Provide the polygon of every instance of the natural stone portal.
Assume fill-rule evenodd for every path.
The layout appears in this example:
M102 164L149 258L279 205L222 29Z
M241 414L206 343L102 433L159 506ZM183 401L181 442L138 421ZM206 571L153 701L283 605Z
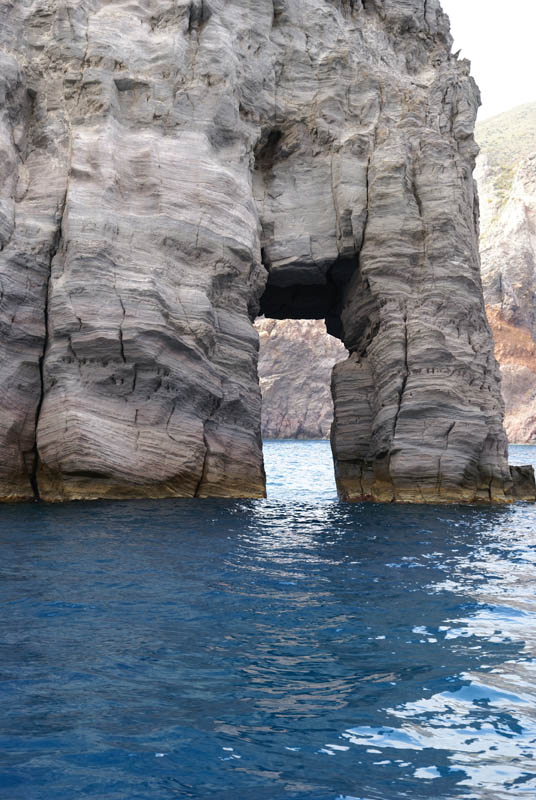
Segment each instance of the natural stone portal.
M499 381L483 305L477 246L478 209L472 175L475 152L473 130L479 94L464 62L452 55L448 20L435 0L71 0L0 0L0 497L5 500L191 496L258 497L264 494L255 320L261 305L266 313L323 317L352 354L334 373L335 422L333 440L338 486L345 499L501 502L535 495L532 475L508 469Z

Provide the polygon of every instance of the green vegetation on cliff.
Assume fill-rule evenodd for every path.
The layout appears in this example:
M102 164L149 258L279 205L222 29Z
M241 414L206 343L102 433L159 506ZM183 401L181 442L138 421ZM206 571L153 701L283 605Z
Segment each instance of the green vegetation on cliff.
M493 174L493 185L496 193L501 202L505 200L511 188L517 165L522 160L536 151L536 102L522 105L486 120L478 123L476 127L476 138L481 150L482 154L486 156Z

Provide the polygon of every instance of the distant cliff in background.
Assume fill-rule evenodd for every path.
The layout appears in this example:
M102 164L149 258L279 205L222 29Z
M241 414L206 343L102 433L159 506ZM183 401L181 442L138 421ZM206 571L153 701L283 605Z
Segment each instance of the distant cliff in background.
M495 338L496 356L501 366L506 412L506 430L512 442L531 442L536 436L536 103L521 106L478 124L476 134L481 150L476 172L480 192L482 276L488 316ZM332 413L330 374L333 365L344 358L345 351L341 343L326 334L324 321L278 320L263 320L256 322L261 338L259 370L263 402L263 434L265 438L325 438L329 436Z
M536 438L536 102L519 107L479 124L476 133L481 149L476 175L479 185L481 213L481 246L482 276L488 316L494 335L496 355L501 367L503 392L506 409L506 430L511 442L530 442Z
M347 352L341 341L327 334L324 320L287 320L259 319L256 324L260 338L259 376L263 400L262 411L262 430L264 438L281 439L285 438L312 439L329 437L333 414L330 386L333 365L347 357Z

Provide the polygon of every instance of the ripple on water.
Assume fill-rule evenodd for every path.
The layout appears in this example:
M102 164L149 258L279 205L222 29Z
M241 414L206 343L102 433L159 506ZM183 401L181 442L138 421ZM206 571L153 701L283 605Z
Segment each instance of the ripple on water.
M3 638L1 643L0 788L8 800L71 800L76 796L106 800L166 800L172 798L347 800L496 800L533 797L536 791L536 604L535 596L536 514L531 505L510 508L351 506L337 503L328 443L270 443L265 451L271 491L266 501L183 501L83 504L54 507L23 506L1 509ZM533 448L513 449L516 461L535 461Z

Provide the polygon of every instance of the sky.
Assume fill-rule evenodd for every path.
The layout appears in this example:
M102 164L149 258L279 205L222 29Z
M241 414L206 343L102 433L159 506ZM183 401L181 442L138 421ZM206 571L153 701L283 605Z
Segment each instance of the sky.
M452 34L455 40L454 51L462 49L460 57L468 58L472 63L472 73L481 89L483 104L479 113L480 120L490 117L523 103L536 101L536 50L534 44L536 32L536 0L473 0L441 0L442 7L450 17Z

